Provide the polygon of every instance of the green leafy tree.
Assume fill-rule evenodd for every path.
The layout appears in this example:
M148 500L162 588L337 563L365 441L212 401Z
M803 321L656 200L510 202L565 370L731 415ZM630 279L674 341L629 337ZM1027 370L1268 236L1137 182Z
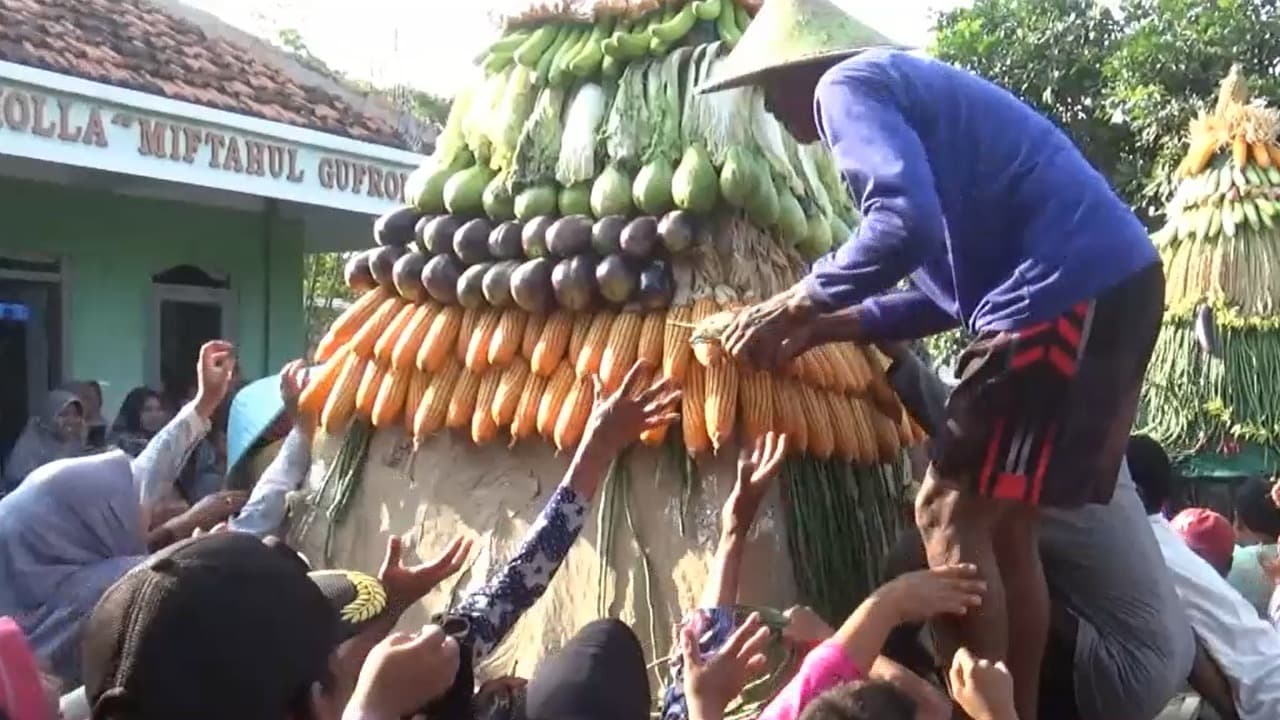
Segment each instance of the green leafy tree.
M316 345L332 323L347 304L355 299L355 293L345 284L344 269L347 259L354 253L314 253L304 256L304 309L306 326L307 356L313 356Z

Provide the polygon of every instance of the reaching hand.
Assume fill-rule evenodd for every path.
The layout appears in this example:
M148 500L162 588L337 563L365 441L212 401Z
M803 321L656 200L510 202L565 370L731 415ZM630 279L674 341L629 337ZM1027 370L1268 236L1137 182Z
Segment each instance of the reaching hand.
M833 637L836 631L829 625L810 608L803 606L795 606L786 611L785 616L788 622L783 631L783 638L792 645L806 651Z
M742 626L738 628L715 654L708 658L701 656L694 628L686 627L682 630L681 639L684 668L684 688L691 720L713 720L721 717L728 704L743 691L748 681L763 669L767 661L763 651L769 639L769 629L763 626L757 614L752 614Z
M964 615L971 608L980 606L987 584L981 580L976 566L969 564L961 564L907 573L899 576L881 587L874 594L896 612L900 622L923 622L941 614Z
M318 418L313 417L302 417L299 405L301 394L311 378L310 373L305 364L302 360L294 360L285 365L280 374L280 391L284 406L284 413L293 427L299 427L309 433L313 428Z
M994 663L974 657L968 649L962 647L955 654L950 672L950 682L952 695L968 715L975 720L1017 720L1013 691L1013 681L1003 662Z
M198 389L194 403L196 411L206 420L210 419L229 392L236 372L236 363L233 344L220 340L215 340L204 344L200 350L197 369Z
M1265 549L1257 555L1259 564L1267 578L1271 581L1273 585L1280 589L1280 551L1269 549ZM1277 547L1280 547L1280 538L1277 538Z
M1280 478L1273 478L1273 483L1271 487L1271 491L1270 496L1273 503L1277 508L1280 508Z
M397 612L402 612L427 595L442 581L458 572L465 564L471 553L473 546L472 540L458 536L440 556L429 562L410 567L404 565L402 559L403 550L401 538L393 535L388 540L386 552L378 577L388 594L388 606Z
M612 395L604 396L599 378L594 376L595 398L592 412L585 429L580 452L590 449L606 457L614 456L647 430L666 425L679 419L679 415L674 409L683 395L668 378L663 378L642 391L639 387L640 378L653 368L646 361L638 361L629 371L620 387Z
M360 671L356 686L344 713L343 718L401 718L411 715L445 693L451 686L458 671L460 650L456 640L446 635L439 626L430 625L413 634L395 633L378 643L369 653Z
M753 524L761 503L776 478L787 448L787 437L773 432L768 432L756 441L753 448L742 447L739 454L736 482L722 510L722 532L746 535Z
M179 517L184 526L193 532L197 529L206 529L211 528L227 520L241 509L247 501L249 493L242 491L221 491L204 497Z

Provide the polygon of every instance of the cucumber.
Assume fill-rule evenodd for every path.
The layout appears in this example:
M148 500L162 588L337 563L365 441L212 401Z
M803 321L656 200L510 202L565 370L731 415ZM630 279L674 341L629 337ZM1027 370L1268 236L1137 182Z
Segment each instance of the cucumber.
M601 47L606 38L612 35L611 28L606 20L593 28L585 44L568 64L568 70L577 77L584 78L591 76L595 71L599 69L604 57L604 53Z
M537 67L541 58L550 48L557 38L561 29L554 25L544 25L533 32L520 46L513 54L515 61L524 66L532 69Z
M736 2L730 0L730 4L734 7L735 17L735 26L739 29L740 33L745 31L750 23L752 18L744 7Z
M733 0L722 0L720 13L715 22L718 35L729 47L733 47L741 37L742 31L737 27Z
M548 83L553 86L561 87L566 83L569 64L579 51L583 48L590 37L590 32L584 27L574 26L565 42L557 52L556 56L551 65L548 77Z
M573 33L573 27L569 25L559 27L556 37L548 48L542 55L537 64L534 75L534 84L541 87L548 84L551 70L559 53Z
M661 19L661 13L656 11L637 21L633 26L630 32L618 39L619 48L622 53L622 59L631 60L638 59L648 54L651 37L651 25Z
M720 15L722 2L730 2L733 0L693 0L695 14L699 20L708 21L714 20Z
M487 52L490 54L503 54L512 55L531 35L532 31L525 29L514 30L500 38L488 47Z
M508 53L491 53L485 57L481 65L482 70L487 77L501 72L511 65L513 61L513 56Z
M601 74L603 78L616 80L620 77L624 68L624 62L611 55L607 54L603 58L601 64Z
M691 30L697 19L692 2L687 4L680 10L674 13L672 17L655 26L652 31L653 40L661 41L668 48Z

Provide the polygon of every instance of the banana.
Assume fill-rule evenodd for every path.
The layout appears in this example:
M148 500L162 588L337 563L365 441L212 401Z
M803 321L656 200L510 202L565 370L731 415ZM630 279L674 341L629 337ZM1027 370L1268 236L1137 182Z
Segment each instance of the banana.
M1253 165L1249 165L1243 171L1246 179L1250 185L1259 186L1263 186L1267 184L1257 166Z
M1232 167L1231 172L1234 184L1242 191L1247 189L1249 187L1249 183L1242 170L1240 167Z
M1273 166L1266 169L1266 175L1269 181L1272 186L1280 185L1280 169L1274 163Z
M1268 229L1275 229L1275 223L1273 219L1274 208L1270 202L1260 198L1255 198L1252 202L1259 219L1264 226Z
M744 6L736 2L729 2L734 6L735 14L735 25L744 33L751 21L751 17Z
M547 77L548 84L558 87L563 87L567 82L569 75L569 64L584 49L591 39L591 31L584 27L574 27L567 38L556 53L549 70Z
M1210 237L1211 228L1214 223L1215 216L1219 214L1217 207L1203 206L1197 209L1197 223L1195 235L1198 239L1206 240Z
M1233 180L1230 165L1223 165L1218 172L1218 184L1216 192L1225 195L1231 187Z
M1260 218L1254 204L1251 200L1246 199L1238 205L1242 208L1243 215L1250 227L1254 230L1260 230Z
M1183 241L1193 237L1196 229L1196 218L1189 208L1187 211L1180 214L1177 219L1177 231L1176 236L1179 241Z
M1228 205L1233 203L1224 203L1221 213L1221 228L1224 235L1228 238L1234 238L1236 235L1237 225L1234 212Z
M539 58L535 68L534 84L540 87L546 86L549 82L552 69L556 66L558 57L566 46L575 36L576 30L572 25L566 24L558 28L556 36L546 50Z

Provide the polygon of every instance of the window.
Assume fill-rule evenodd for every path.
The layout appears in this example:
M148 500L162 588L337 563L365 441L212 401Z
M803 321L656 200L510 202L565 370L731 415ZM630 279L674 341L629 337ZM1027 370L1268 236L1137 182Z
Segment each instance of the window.
M63 304L60 262L56 259L0 257L0 463L5 458L31 415L42 410L48 389L62 382L63 334Z

